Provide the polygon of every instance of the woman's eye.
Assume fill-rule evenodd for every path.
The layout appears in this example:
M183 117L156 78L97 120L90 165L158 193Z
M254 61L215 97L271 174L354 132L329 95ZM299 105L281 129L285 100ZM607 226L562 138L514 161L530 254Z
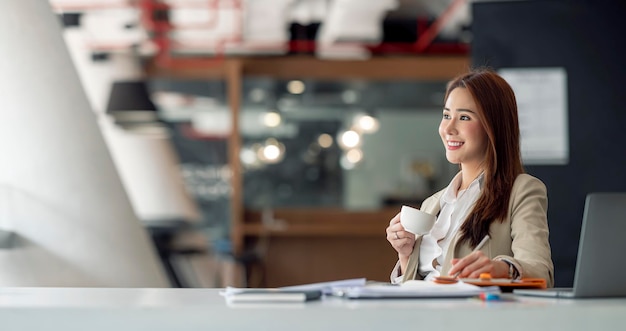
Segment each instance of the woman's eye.
M466 115L464 115L460 116L461 121L462 120L466 120L464 121L470 120L470 117Z
M450 115L448 114L443 114L443 118L446 119L450 119Z

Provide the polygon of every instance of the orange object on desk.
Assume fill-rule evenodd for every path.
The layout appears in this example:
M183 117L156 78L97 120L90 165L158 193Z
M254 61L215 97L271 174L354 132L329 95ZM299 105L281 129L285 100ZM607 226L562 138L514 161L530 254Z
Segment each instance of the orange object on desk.
M479 275L479 279L482 280L488 281L491 280L491 276L490 273L482 273Z
M480 286L498 286L502 288L514 289L515 288L534 288L545 289L547 286L545 279L541 278L523 278L519 280L494 278L484 279L479 278L477 279L459 279L466 283L475 285Z
M517 288L535 288L544 289L548 286L544 278L525 278L518 280L503 278L491 278L490 273L483 273L477 278L456 278L449 276L439 276L435 278L435 283L446 284L452 284L461 281L470 284L480 286L498 286L502 289L508 291Z

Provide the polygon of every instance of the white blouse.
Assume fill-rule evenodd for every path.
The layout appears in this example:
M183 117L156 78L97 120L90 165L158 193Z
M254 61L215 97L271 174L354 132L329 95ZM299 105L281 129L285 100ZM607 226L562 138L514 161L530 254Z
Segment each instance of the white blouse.
M450 244L463 221L465 220L479 196L483 178L483 174L479 175L469 186L466 190L458 191L462 178L460 172L453 179L446 189L440 200L441 210L434 226L430 233L424 235L421 242L419 256L419 261L432 261L432 263L419 263L418 272L426 280L431 280L440 275L441 269Z
M442 266L450 244L463 221L465 220L479 196L482 185L484 174L482 173L472 182L466 190L458 191L462 180L462 174L460 171L452 180L441 197L440 201L441 209L438 218L431 232L423 236L420 246L418 273L426 280L431 280L440 275ZM398 262L391 275L391 282L395 284L401 283L402 279L402 275L400 275L400 265ZM432 263L421 263L421 261L432 261Z

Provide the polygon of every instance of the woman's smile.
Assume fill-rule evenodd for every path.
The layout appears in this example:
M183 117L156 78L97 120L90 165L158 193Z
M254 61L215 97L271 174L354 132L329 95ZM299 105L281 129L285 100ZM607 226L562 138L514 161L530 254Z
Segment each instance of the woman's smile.
M461 146L465 143L458 141L449 141L448 140L447 145L448 150L456 150L461 148Z

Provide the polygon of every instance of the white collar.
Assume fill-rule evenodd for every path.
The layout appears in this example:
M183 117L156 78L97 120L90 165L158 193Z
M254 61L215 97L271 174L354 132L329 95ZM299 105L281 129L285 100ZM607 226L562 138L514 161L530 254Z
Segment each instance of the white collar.
M455 176L446 189L441 199L445 203L452 203L457 199L458 195L458 189L460 186L462 179L462 171ZM478 177L477 177L471 182L466 191L475 191L479 192L482 188L484 179L484 172L481 172Z

